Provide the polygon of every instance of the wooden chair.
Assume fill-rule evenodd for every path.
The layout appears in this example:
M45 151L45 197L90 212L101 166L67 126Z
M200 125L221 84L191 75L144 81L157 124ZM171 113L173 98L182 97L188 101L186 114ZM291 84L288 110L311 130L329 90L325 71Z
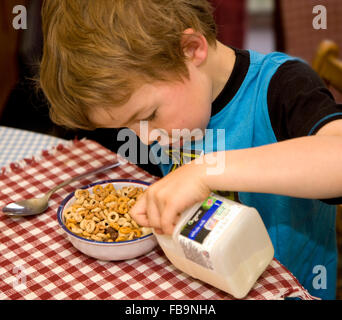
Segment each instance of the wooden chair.
M335 88L338 92L342 94L342 61L339 57L339 50L338 45L334 42L329 40L325 40L321 42L315 55L312 67L326 83L328 87ZM342 299L342 205L338 205L337 208L336 224L337 240L339 255L338 277L337 284L337 299Z
M320 44L313 62L313 68L328 85L333 87L342 93L342 61L339 57L339 50L338 46L335 42L328 40L323 40Z

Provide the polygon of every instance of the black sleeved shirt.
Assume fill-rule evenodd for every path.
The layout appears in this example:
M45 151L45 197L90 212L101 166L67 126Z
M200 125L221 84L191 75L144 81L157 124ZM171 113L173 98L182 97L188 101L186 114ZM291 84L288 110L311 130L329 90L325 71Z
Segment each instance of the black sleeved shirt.
M293 138L304 136L313 135L326 124L337 119L342 119L342 104L337 104L332 95L316 72L309 67L306 63L299 60L290 60L281 65L272 77L268 89L267 98L269 115L274 133L278 141L282 141ZM249 51L232 48L235 52L236 56L236 62L231 75L224 88L212 105L212 117L228 104L240 87L247 73L250 64ZM321 199L321 201L330 204L342 204L342 197L331 199Z

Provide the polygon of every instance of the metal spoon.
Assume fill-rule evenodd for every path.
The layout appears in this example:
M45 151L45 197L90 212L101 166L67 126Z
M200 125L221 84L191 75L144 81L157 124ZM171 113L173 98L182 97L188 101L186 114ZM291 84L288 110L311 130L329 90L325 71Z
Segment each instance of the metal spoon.
M115 164L106 165L69 179L58 185L52 189L45 195L39 198L34 198L11 203L7 205L2 209L3 213L9 216L25 216L36 215L44 212L48 207L48 202L51 195L59 189L73 182L81 179L87 176L105 171L116 167L120 165L120 162L113 163Z

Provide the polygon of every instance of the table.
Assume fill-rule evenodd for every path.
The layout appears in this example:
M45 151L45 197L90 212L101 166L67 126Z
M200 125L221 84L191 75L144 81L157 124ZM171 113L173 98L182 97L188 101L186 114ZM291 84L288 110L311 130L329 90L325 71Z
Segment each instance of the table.
M42 150L49 149L59 143L67 142L65 140L48 135L8 127L0 126L0 168L14 161L22 159L40 155Z
M162 299L231 300L233 297L178 270L170 263L159 246L146 255L131 260L108 262L96 260L83 254L73 247L57 223L56 212L59 205L64 198L78 187L100 180L123 178L133 178L152 183L158 179L93 141L85 139L78 141L63 141L55 138L8 128L1 128L1 136L7 136L7 143L0 143L0 151L3 160L7 165L0 170L0 208L9 202L44 194L53 186L75 175L107 163L119 160L123 164L113 171L102 173L95 177L89 177L59 190L51 197L48 210L43 214L27 218L11 218L0 214L0 300L31 299L39 300L96 299L152 299L157 300ZM284 297L299 297L303 299L315 299L299 283L291 273L274 258L245 299L284 299ZM39 141L27 152L17 152L17 156L13 156L13 150L9 147L18 145L17 141L26 141L26 136ZM24 156L25 160L9 164L5 154L11 155L11 162ZM48 146L54 146L47 150L41 151Z

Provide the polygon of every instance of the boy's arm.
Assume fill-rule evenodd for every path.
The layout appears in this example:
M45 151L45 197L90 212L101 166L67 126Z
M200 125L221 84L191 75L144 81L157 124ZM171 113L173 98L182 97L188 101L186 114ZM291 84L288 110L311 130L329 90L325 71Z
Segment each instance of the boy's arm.
M317 73L306 63L300 60L289 60L278 67L269 84L267 98L268 114L265 114L266 118L269 116L274 134L278 142L290 139L314 135L324 126L327 134L328 127L331 132L331 126L325 126L329 123L338 119L342 119L342 105L335 102L333 96ZM338 204L342 203L342 197L338 198L319 199L328 204Z
M342 120L335 120L321 128L315 136L311 136L292 139L277 143L258 147L240 150L225 151L225 169L222 175L208 175L204 178L209 188L213 190L226 190L246 192L271 193L297 197L320 199L338 197L342 195Z

